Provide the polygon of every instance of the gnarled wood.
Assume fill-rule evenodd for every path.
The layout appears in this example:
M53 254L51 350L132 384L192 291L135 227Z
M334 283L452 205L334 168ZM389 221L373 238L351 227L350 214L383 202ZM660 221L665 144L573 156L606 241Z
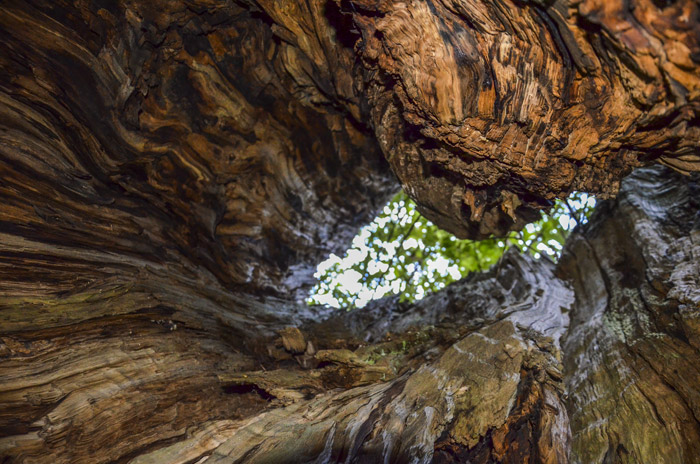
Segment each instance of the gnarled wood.
M539 456L544 462L563 462L568 448L568 423L562 397L563 387L558 341L569 319L561 311L573 301L571 290L553 276L553 266L510 253L497 268L483 275L476 275L416 304L398 307L390 302L370 311L359 310L321 322L308 322L300 330L281 327L257 341L241 329L242 321L214 303L213 293L177 302L184 294L152 294L153 307L141 288L89 300L92 313L54 328L28 329L28 324L2 335L0 409L0 454L26 462L192 462L209 455L209 462L279 462L363 460L374 462L385 458L401 461L417 458L453 462L471 458L522 461L527 456ZM293 346L283 349L289 333L301 334L313 347L300 355ZM244 313L256 314L250 303L240 297L226 301ZM100 309L122 307L122 314L99 317ZM393 319L392 334L381 328L387 319ZM288 312L288 320L304 320ZM346 332L338 339L340 325ZM273 299L263 304L275 307Z
M699 141L698 4L689 0L660 5L651 0L624 2L580 2L380 1L244 2L224 5L203 0L195 2L116 2L103 7L93 3L6 2L3 6L2 40L5 45L3 95L7 150L18 161L28 149L41 159L57 159L44 167L22 160L24 174L52 169L65 173L56 186L124 214L135 209L150 212L151 222L130 226L148 229L185 248L199 243L199 257L220 278L232 282L264 280L267 287L299 287L302 273L285 270L291 263L319 259L312 243L332 243L345 229L323 234L303 224L336 222L344 215L365 219L381 201L366 209L348 198L325 199L337 193L331 178L380 201L393 187L379 158L382 151L406 189L427 216L458 235L476 237L518 228L557 198L577 189L605 195L615 194L620 178L634 167L658 159L683 171L697 170ZM115 187L131 193L130 203L116 204ZM163 226L162 216L177 217L179 227ZM118 229L127 238L134 232L125 225ZM267 264L264 268L243 264L250 260ZM311 184L306 196L294 192ZM259 231L265 239L251 239Z
M699 5L692 0L658 2L651 0L617 1L518 1L440 0L414 1L351 0L337 2L359 30L353 49L362 61L362 91L370 106L370 119L383 151L410 196L417 200L423 213L439 225L463 237L481 237L523 227L536 211L575 190L597 193L601 199L616 193L621 178L635 167L657 159L682 171L700 170L698 116L700 109L700 36Z
M619 200L603 207L590 227L572 239L557 278L552 265L509 254L499 265L411 306L388 299L347 315L298 304L316 262L330 251L338 251L397 188L390 167L428 216L459 235L476 237L516 228L572 188L613 195L619 179L633 167L658 160L683 171L697 170L698 116L698 5L690 0L663 3L650 1L333 1L49 2L35 0L0 4L0 458L13 462L214 462L303 460L369 462L377 460L555 462L691 461L698 455L697 296L697 181L658 170L642 171L628 182Z
M564 343L568 407L572 423L572 455L574 462L627 462L700 463L700 327L697 322L700 317L700 182L697 174L691 182L664 169L643 169L636 172L622 185L617 201L600 206L587 226L572 236L566 246L559 273L570 278L577 295L571 314L571 327Z
M149 263L170 263L204 270L226 285L283 294L302 292L312 281L312 267L331 251L339 251L397 188L375 140L341 108L298 99L299 86L286 67L289 56L260 15L234 4L162 2L79 3L3 2L0 18L0 67L0 114L3 181L2 244L12 250L25 250L8 271L17 279L30 281L44 271L53 275L59 290L72 290L95 279L96 263L107 264L99 272L133 274ZM52 255L84 262L82 273L77 264L62 277L52 270Z

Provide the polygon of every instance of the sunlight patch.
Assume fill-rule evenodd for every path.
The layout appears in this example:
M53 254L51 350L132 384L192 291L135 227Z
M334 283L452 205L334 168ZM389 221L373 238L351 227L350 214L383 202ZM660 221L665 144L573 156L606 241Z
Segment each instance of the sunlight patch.
M315 277L320 281L311 289L308 304L324 304L339 308L362 307L372 300L399 293L402 301L414 301L440 289L472 272L485 270L498 261L508 247L514 246L538 259L545 255L555 261L561 252L566 236L578 225L586 222L595 205L595 198L584 193L573 193L569 198L557 202L547 216L517 232L512 232L505 238L493 238L477 241L456 239L451 233L442 230L420 215L414 202L401 191L383 208L382 213L355 236L350 247L342 258L334 254L318 265Z

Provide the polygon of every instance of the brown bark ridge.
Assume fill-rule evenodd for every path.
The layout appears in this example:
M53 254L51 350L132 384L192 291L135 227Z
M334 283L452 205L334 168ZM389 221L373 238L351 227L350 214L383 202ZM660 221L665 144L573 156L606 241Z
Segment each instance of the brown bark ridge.
M554 199L576 190L598 193L601 199L616 192L621 178L633 168L656 159L682 171L700 170L698 113L700 109L700 6L693 0L667 2L651 0L520 1L438 0L417 1L339 0L341 12L350 16L359 31L353 48L361 61L362 91L369 104L370 120L384 152L408 194L418 201L422 212L439 225L462 237L479 237L520 227Z
M599 206L588 225L568 239L558 272L570 279L577 296L570 313L571 325L563 343L569 415L573 434L572 453L575 462L613 462L698 463L700 459L700 180L697 175L690 181L661 169L640 169L624 182L616 201Z

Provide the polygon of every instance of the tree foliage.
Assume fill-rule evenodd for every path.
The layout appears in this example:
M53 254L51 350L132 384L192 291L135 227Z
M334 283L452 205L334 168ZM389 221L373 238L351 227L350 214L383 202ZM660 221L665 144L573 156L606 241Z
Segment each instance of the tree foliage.
M364 306L368 301L392 294L399 294L402 301L419 299L474 271L482 271L495 264L507 249L513 246L538 258L545 257L556 260L569 233L575 226L586 221L596 201L585 193L575 193L565 200L557 201L548 214L536 222L503 238L491 238L479 241L460 240L448 232L441 230L419 213L414 202L402 191L393 198L373 222L362 228L343 258L333 255L319 265L316 276L319 280L312 290L308 302L312 304L325 304L348 309Z

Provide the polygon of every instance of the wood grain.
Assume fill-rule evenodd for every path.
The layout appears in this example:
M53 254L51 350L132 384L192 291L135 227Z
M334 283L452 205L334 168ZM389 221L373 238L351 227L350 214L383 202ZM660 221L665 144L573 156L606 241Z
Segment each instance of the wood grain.
M339 252L402 184L429 218L460 236L479 237L519 227L575 188L611 197L631 168L660 161L684 172L698 170L698 5L690 0L660 1L333 1L5 1L0 8L0 461L30 463L316 461L374 462L378 459L492 462L691 462L698 455L697 360L697 179L657 169L641 171L625 183L617 201L604 204L590 226L575 236L559 269L509 253L495 269L469 278L413 305L387 299L348 315L298 303L311 282L315 265L330 252Z
M635 167L657 160L685 172L699 170L698 144L700 133L697 123L700 93L698 4L692 0L663 3L650 0L618 1L462 1L356 1L338 2L360 31L353 49L362 58L363 90L369 104L371 122L386 156L409 195L419 202L422 212L436 223L462 237L481 237L522 227L539 210L574 190L597 193L601 199L616 194L620 179Z
M663 170L645 169L637 171L622 187L617 201L599 209L585 229L574 235L566 246L560 272L570 277L578 297L571 314L571 327L564 344L567 389L573 437L572 454L578 462L655 462L662 463L699 462L700 458L700 354L698 350L700 306L700 268L698 258L700 187L698 176L687 183Z

